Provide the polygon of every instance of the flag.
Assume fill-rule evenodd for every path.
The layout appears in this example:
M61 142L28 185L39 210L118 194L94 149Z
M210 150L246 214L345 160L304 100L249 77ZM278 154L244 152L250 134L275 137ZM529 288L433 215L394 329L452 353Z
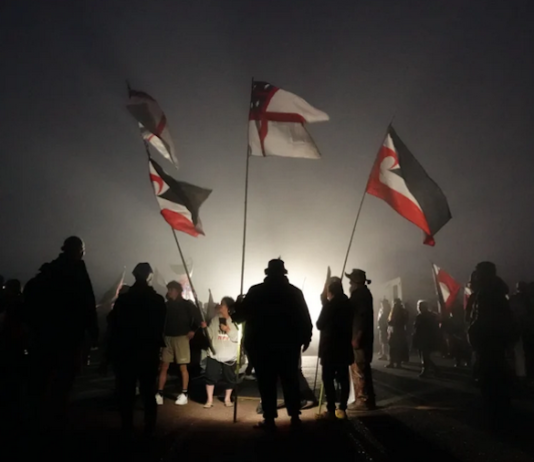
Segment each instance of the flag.
M436 284L439 295L446 309L449 310L451 309L454 303L461 288L461 285L457 282L446 272L437 266L438 265L433 264L433 271Z
M209 299L207 303L206 310L206 318L208 322L213 318L216 316L216 311L217 305L214 300L212 293L210 288L209 291Z
M156 100L146 93L129 89L129 101L127 108L134 118L138 121L143 139L149 143L168 160L170 160L178 169L178 163L173 142L169 132L166 117Z
M445 196L437 184L432 180L398 136L394 129L390 126L384 142L378 154L369 179L366 192L385 201L399 214L423 230L426 236L425 244L435 246L434 236L451 218L449 207Z
M119 292L124 282L125 272L124 268L120 276L106 293L102 296L101 300L96 307L107 306L111 306L115 301L118 297Z
M276 87L266 82L253 82L249 119L249 144L250 154L254 156L273 156L317 159L321 157L313 140L305 128L303 124L325 121L329 121L329 115L313 107L299 96Z
M204 235L201 221L199 217L199 210L201 205L208 197L212 191L183 182L177 181L169 175L151 158L149 164L150 176L158 202L160 206L162 215L167 222L174 230L183 232L195 237L200 234Z

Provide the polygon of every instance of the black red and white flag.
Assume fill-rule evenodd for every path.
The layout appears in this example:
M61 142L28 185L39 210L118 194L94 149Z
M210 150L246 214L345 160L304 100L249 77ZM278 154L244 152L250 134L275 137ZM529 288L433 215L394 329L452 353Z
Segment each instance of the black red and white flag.
M328 121L330 117L325 113L313 107L303 99L296 95L265 82L253 82L249 118L249 142L250 154L254 156L273 156L317 159L321 157L316 145L304 126L305 123Z
M178 160L176 156L174 144L169 131L166 117L156 100L145 92L129 89L129 101L127 105L128 110L137 121L139 125L143 139L147 141L151 145L167 159L173 163L178 169Z
M169 175L152 159L149 159L149 166L150 176L159 205L161 209L161 214L167 222L174 230L183 232L195 237L204 233L199 215L199 211L200 207L213 191L183 182L177 181Z
M424 243L431 246L435 245L434 235L452 218L446 197L440 188L429 176L410 151L398 136L394 129L390 126L382 147L379 152L371 173L367 187L366 192L385 201L399 214L423 230L426 236Z
M439 292L439 296L444 305L447 310L451 309L461 289L461 285L453 279L451 275L450 275L439 267L433 263L433 270L436 286Z

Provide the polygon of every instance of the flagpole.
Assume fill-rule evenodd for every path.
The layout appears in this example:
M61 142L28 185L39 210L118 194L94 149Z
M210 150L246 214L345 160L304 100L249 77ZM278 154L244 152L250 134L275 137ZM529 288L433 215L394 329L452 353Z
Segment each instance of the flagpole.
M246 248L247 226L248 204L249 175L250 155L250 146L247 138L246 163L245 185L244 206L243 240L242 247L242 261L240 285L240 295L243 295L244 289L244 280L245 262ZM241 367L241 363L243 343L243 336L241 335L238 346L238 355L236 365L236 375L238 380ZM239 384L237 383L234 389L234 405L233 422L237 424L238 392ZM254 83L254 77L251 78L251 94L252 94ZM243 332L240 328L240 334ZM248 129L248 121L247 123L247 131Z
M436 298L440 315L443 313L443 307L442 298L440 295L440 290L438 285L437 276L435 273L434 263L429 260L431 267L432 274L434 283L434 286L436 294Z

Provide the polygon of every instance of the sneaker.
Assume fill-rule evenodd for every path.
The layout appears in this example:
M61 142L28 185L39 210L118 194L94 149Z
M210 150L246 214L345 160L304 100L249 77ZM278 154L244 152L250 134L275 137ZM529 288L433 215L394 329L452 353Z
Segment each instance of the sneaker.
M178 405L182 406L187 404L188 402L188 396L183 393L181 393L177 398L175 402L176 405Z
M156 401L157 405L163 405L164 401L164 400L163 396L159 393L157 393L156 396Z
M256 377L252 374L245 374L244 377L245 380L254 381L256 380Z
M345 411L341 409L337 409L335 412L335 415L337 419L343 420L347 420L347 415Z
M276 425L274 419L266 419L261 422L260 422L253 427L254 429L263 430L267 432L272 432L276 430Z

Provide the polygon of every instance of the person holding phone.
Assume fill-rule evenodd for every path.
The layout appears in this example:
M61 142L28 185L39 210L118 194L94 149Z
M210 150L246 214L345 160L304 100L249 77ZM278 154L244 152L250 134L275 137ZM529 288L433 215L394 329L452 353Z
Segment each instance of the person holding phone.
M235 368L238 354L238 327L232 320L230 314L233 308L235 301L230 297L224 297L217 309L217 315L211 319L209 325L202 323L201 327L206 328L216 353L209 351L207 360L205 373L207 400L204 408L208 409L213 407L213 395L215 387L221 380L225 387L225 394L224 405L227 407L232 407L233 403L231 399L231 395L237 381Z

